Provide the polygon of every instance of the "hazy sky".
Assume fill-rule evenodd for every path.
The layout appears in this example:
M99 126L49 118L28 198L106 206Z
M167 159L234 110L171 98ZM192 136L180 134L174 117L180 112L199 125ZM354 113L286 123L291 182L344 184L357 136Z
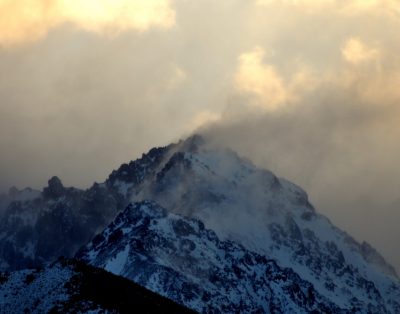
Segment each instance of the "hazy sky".
M164 145L183 137L199 128L217 143L228 145L250 158L257 164L293 181L304 188L319 211L360 240L366 240L379 249L400 270L400 251L397 244L400 238L400 144L400 2L396 0L174 0L0 0L0 190L6 190L10 185L43 187L52 175L59 175L66 185L85 187L96 181L101 181L120 164L135 158L153 146Z

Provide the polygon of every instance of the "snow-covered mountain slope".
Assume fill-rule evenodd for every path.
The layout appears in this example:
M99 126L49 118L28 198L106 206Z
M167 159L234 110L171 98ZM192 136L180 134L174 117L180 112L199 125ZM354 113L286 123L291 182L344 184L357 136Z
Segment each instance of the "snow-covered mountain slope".
M123 165L112 173L104 183L95 185L86 191L63 187L57 178L49 180L49 185L37 197L2 202L7 205L0 223L0 267L12 269L53 260L59 255L72 256L79 246L83 244L110 223L118 211L124 208L130 202L152 200L170 212L203 221L206 228L214 231L221 241L233 241L247 250L274 260L280 268L290 268L304 280L311 283L320 295L341 308L358 308L363 309L380 307L379 313L400 313L400 294L399 281L394 270L375 250L365 243L359 244L350 236L330 223L328 219L317 213L308 200L307 194L300 188L266 170L260 169L229 150L211 147L198 135L184 141L164 147L153 149L139 159Z
M132 201L153 200L171 212L198 219L204 222L205 226L215 232L221 240L233 240L249 250L275 260L279 266L291 268L303 279L310 282L320 294L342 308L358 308L366 309L370 305L379 310L374 313L400 313L400 290L399 281L394 270L375 250L365 243L359 244L349 235L336 227L325 217L317 213L308 200L307 194L299 187L283 179L277 177L269 171L257 168L250 162L239 157L233 151L209 147L201 137L196 136L176 145L153 151L154 155L148 159L151 166L141 172L138 180L131 179L136 170L138 160L113 173L114 180L112 184L121 188Z
M100 234L96 236L90 244L78 253L78 257L88 263L133 280L149 289L200 312L209 313L308 313L314 311L337 313L342 312L337 306L319 294L310 283L303 280L289 268L281 268L275 262L261 255L254 253L231 241L220 241L214 232L205 228L202 222L171 213L153 202L141 202L127 207L125 211L119 214L113 223ZM372 310L378 309L371 305Z
M79 261L62 259L42 269L32 270L22 270L9 273L0 273L0 314L38 313L132 313L138 310L151 313L192 313L189 309L183 307L128 280L114 275L103 270L88 266Z

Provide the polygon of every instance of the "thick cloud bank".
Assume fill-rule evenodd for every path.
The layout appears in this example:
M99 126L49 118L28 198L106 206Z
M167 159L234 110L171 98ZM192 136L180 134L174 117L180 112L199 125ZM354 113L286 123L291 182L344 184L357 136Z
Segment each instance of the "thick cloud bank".
M196 131L204 133L216 143L230 146L260 165L294 181L305 188L320 211L361 240L366 239L374 245L400 270L400 255L395 244L400 235L396 224L400 217L399 125L400 121L400 4L393 0L332 0L184 1L76 1L0 0L0 188L5 191L10 185L40 187L53 175L59 175L67 185L85 186L96 180L102 180L118 164L137 157L148 148L168 143Z

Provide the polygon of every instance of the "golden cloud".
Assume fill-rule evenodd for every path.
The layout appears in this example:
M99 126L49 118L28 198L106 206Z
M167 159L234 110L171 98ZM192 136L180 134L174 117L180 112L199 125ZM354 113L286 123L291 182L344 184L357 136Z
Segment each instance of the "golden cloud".
M342 49L342 54L345 60L355 65L375 60L379 57L379 53L378 49L369 47L363 42L357 38L349 38Z
M0 0L0 45L7 46L34 41L44 37L50 29L65 23L70 23L83 30L102 34L114 35L131 29L143 31L151 27L168 28L175 24L175 12L171 9L169 0L47 0Z
M268 5L275 4L279 3L285 5L306 6L312 6L319 7L327 5L336 4L334 3L338 1L332 0L258 0L256 3L259 5Z
M398 15L400 12L400 2L396 0L353 0L347 2L345 6L346 12L356 14L361 13L370 12L374 14L379 14Z
M252 51L242 54L239 58L239 65L234 79L237 89L241 92L252 94L256 96L260 99L260 105L268 109L274 109L280 106L288 100L289 96L283 80L274 67L274 66L263 63L265 52L262 48L256 46Z
M264 62L265 56L265 50L258 46L251 51L244 53L239 56L239 64L234 77L235 86L238 91L245 94L254 96L254 104L263 109L270 110L275 110L291 103L295 103L305 94L315 89L322 78L317 79L315 74L311 67L300 62L296 64L292 74L286 79L282 76L276 66Z
M192 130L196 130L209 125L220 121L222 117L219 113L208 110L204 110L196 114L192 120L187 124L187 129L191 132Z
M329 9L332 13L347 14L358 14L368 12L374 14L380 14L382 13L392 15L400 15L400 2L397 0L348 0L344 1L338 0L257 0L255 4L263 6L269 6L274 5L295 7L310 13L314 13Z

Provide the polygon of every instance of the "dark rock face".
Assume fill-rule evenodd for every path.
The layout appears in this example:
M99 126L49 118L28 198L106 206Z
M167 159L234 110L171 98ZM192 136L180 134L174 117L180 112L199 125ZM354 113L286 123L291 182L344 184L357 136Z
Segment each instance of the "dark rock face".
M73 188L64 188L59 179L53 178L41 194L39 193L32 199L12 200L3 213L3 217L0 222L0 268L11 270L33 267L41 265L45 262L53 261L60 256L73 256L77 249L92 238L96 231L105 226L114 216L119 203L115 196L107 190L96 185L86 191Z
M151 149L147 154L143 154L141 158L137 160L132 161L128 164L121 165L119 169L113 171L106 182L107 186L114 189L117 182L123 182L128 183L134 185L138 185L143 182L145 178L155 173L156 167L165 159L169 152L173 149L173 145L170 146Z
M65 191L65 189L61 181L57 176L53 176L48 182L48 187L44 188L43 193L44 196L50 198L58 198L64 195Z
M8 194L11 198L13 198L18 194L19 190L14 186L13 186L9 189Z

